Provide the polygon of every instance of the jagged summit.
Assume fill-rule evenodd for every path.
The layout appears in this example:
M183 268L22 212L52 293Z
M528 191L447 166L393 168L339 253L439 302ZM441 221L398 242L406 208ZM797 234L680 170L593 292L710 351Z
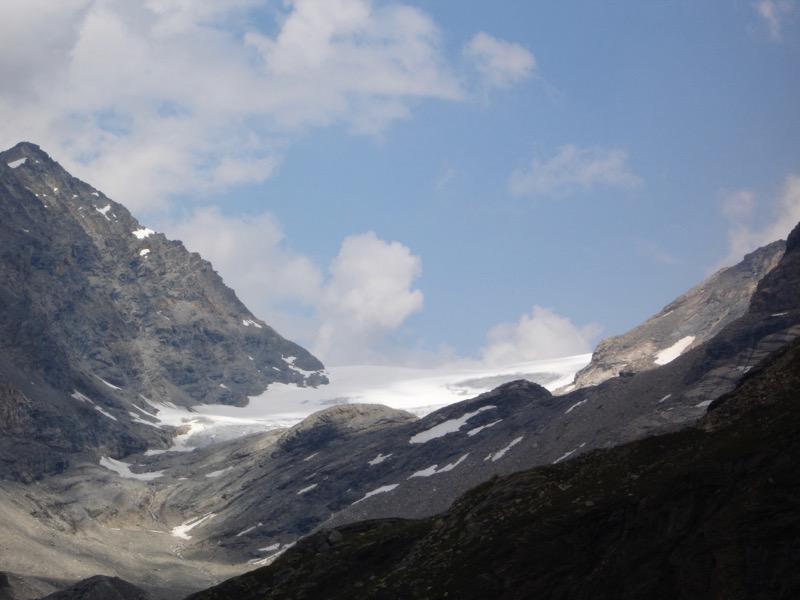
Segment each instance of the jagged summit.
M57 441L65 449L89 450L105 445L103 431L109 434L112 455L121 456L154 443L152 428L153 403L166 402L186 406L213 403L240 405L275 382L314 386L327 383L322 364L305 349L283 338L246 308L205 259L137 222L127 209L87 183L72 176L35 144L24 142L0 154L0 380L7 389L0 400L9 416L2 426L9 437L27 436L54 444L59 435L40 432L44 418L32 419L24 398L53 419L55 431L74 441L76 431L86 430L85 439L75 443ZM88 424L69 421L86 404L96 407Z

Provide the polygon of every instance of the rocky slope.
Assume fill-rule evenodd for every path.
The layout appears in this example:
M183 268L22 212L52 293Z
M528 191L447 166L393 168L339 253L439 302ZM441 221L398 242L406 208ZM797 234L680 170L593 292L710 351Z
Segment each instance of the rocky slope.
M201 517L214 511L215 517L197 529L197 536L187 546L187 557L251 560L266 559L314 528L331 528L362 520L392 517L422 518L447 509L457 495L493 477L541 465L560 463L595 449L603 449L684 427L702 417L710 404L734 389L740 379L756 364L800 335L800 226L791 233L784 256L760 282L745 313L720 330L714 337L657 368L557 396L528 381L511 382L474 399L454 404L413 422L397 419L388 425L355 434L295 435L290 446L274 441L244 472L231 472L232 477L246 480L217 511L208 504L185 516ZM151 468L164 468L164 462L155 462ZM226 486L224 474L216 484Z
M0 570L8 572L6 594L35 599L97 573L107 577L73 589L70 598L119 587L110 577L123 577L156 598L178 598L259 564L266 564L294 545L301 558L338 546L347 531L378 545L355 550L362 567L335 562L332 569L358 576L359 569L386 568L413 583L416 579L391 565L396 554L437 547L418 545L447 524L439 515L470 488L534 467L550 465L544 473L567 473L545 488L556 495L550 509L582 479L594 481L592 494L606 494L593 469L606 473L604 483L626 481L624 472L581 461L632 441L687 428L755 372L753 367L800 336L800 225L783 244L770 245L676 301L649 330L658 340L648 343L640 330L635 336L646 360L623 376L556 396L530 381L514 381L419 419L386 407L349 404L330 408L289 429L270 431L185 451L167 450L176 431L155 422L154 415L166 400L189 407L198 402L241 403L276 380L311 386L325 381L320 364L305 351L282 338L246 310L204 260L138 224L125 209L69 175L34 145L22 144L0 155L0 478L6 478L0 498L0 537L5 545ZM676 346L663 327L676 312L697 336L691 345ZM411 585L391 591L423 597L425 591ZM285 586L296 585L290 571L305 572L292 562ZM382 518L381 526L349 524ZM538 490L526 489L536 511ZM500 517L489 508L484 526ZM680 343L691 330L675 329ZM575 472L565 465L594 465ZM649 459L670 462L653 450ZM697 453L699 446L691 446L681 457ZM626 492L648 494L653 486ZM424 519L410 525L398 517ZM764 272L754 292L749 287Z
M43 481L38 488L48 493L41 506L54 513L69 511L71 522L113 530L158 531L172 539L172 548L188 565L229 565L238 569L269 562L308 533L334 530L359 521L390 518L427 518L446 510L460 494L493 478L544 465L559 465L588 453L682 428L702 417L710 404L731 391L753 366L800 335L800 287L797 274L800 263L800 227L790 234L785 255L759 285L745 314L721 330L716 336L657 368L558 396L529 381L508 383L487 394L444 408L421 419L383 407L350 405L332 407L290 430L269 432L181 453L130 456L128 462L136 477L152 475L150 481L118 477L94 463ZM129 581L164 587L164 583L139 573ZM191 586L191 573L181 573L182 586ZM197 576L196 587L202 587L208 576Z
M675 354L697 346L710 339L730 323L745 314L757 284L779 261L785 250L785 241L777 241L748 254L738 265L722 269L669 304L648 320L624 334L603 339L594 350L591 362L577 374L573 385L569 389L594 385L620 375L626 376L655 368Z
M755 367L732 393L718 400L716 409L694 427L607 450L599 450L562 464L532 469L490 481L461 496L448 511L422 521L380 520L322 530L301 541L271 565L191 596L189 600L292 598L676 598L794 598L800 596L800 578L795 568L800 551L800 480L796 466L800 456L800 342L794 341Z
M163 402L187 406L203 403L243 404L274 382L314 385L326 383L322 364L304 349L285 339L249 312L206 261L180 244L142 226L127 210L87 184L71 176L36 145L22 143L0 154L0 417L0 476L28 480L63 470L74 453L105 454L118 458L153 447L167 447L171 432L153 427L152 415ZM33 453L19 450L35 445Z

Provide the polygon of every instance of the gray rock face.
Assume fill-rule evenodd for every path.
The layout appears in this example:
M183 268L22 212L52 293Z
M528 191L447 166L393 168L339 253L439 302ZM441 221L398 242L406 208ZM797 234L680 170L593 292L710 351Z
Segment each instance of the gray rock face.
M742 262L733 267L722 269L678 298L645 322L624 334L602 340L595 349L590 363L577 374L573 386L579 388L598 384L620 375L624 376L652 369L669 358L670 348L688 350L710 339L730 323L745 314L758 282L775 267L787 247L785 241L777 241L747 255Z
M22 143L0 154L0 404L2 444L8 451L15 440L46 446L51 452L33 452L23 478L60 470L68 453L104 451L115 457L166 445L168 434L150 427L138 407L151 411L144 399L187 406L203 403L242 405L275 382L314 386L328 382L321 363L303 348L287 340L250 313L207 262L178 243L142 226L127 210L87 184L73 177L34 144Z

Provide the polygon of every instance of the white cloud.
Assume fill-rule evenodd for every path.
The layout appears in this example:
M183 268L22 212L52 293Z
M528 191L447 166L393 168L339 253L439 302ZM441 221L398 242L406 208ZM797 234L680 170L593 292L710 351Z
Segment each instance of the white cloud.
M627 152L619 149L607 149L595 147L582 148L572 145L565 145L559 151L557 155L547 161L532 160L528 166L512 173L509 184L512 194L519 196L528 195L532 196L547 195L563 196L579 192L587 192L598 186L629 188L639 186L642 181L627 168Z
M737 192L728 196L728 203L723 204L723 211L731 220L728 236L729 252L721 264L730 265L739 262L744 255L760 247L779 239L785 239L791 231L800 221L800 176L790 173L786 178L781 192L777 198L766 202L758 202L754 192L747 190ZM753 213L759 209L768 215L761 226L752 225ZM745 212L731 210L730 203L734 206L740 206L743 198L747 209Z
M422 308L423 295L420 290L412 288L413 282L421 273L421 259L410 252L409 248L397 242L385 242L372 233L347 237L343 242L339 253L330 266L330 278L322 291L321 308L322 323L312 350L324 360L339 364L372 358L373 346L377 341L399 328L408 317Z
M379 133L395 120L408 117L413 101L429 98L459 100L464 93L442 55L437 25L420 10L405 5L364 0L294 0L265 9L262 2L239 0L232 2L157 0L135 3L94 0L8 0L0 27L0 111L11 117L0 122L0 140L6 148L23 139L39 143L73 173L88 180L136 212L159 209L171 194L212 193L233 184L263 181L271 175L287 142L310 127L342 123L359 133ZM263 22L264 14L274 16L273 22Z
M521 45L497 39L484 32L479 32L465 46L463 51L465 56L473 62L474 66L481 76L485 84L493 87L506 88L535 74L536 68L536 63L534 55Z
M519 362L575 355L591 352L594 340L601 331L600 327L594 324L581 327L576 326L567 318L559 315L552 309L534 305L530 314L525 314L515 323L503 323L493 328L488 335L488 345L481 350L484 363L489 366L508 364Z
M784 20L794 11L795 3L791 0L759 0L753 3L759 16L765 23L773 40L781 40Z

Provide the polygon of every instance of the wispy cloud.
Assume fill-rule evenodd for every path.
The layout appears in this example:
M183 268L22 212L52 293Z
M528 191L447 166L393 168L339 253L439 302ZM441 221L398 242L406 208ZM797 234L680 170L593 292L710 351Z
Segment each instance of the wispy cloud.
M753 3L758 14L767 27L771 38L777 41L782 39L784 22L793 12L796 9L794 0L759 0Z
M512 174L509 184L511 193L517 196L565 196L580 192L587 192L598 186L632 188L641 184L641 180L629 170L627 164L628 156L626 151L618 149L609 149L596 147L582 148L572 145L564 145L553 158L543 161L533 159L528 166L517 170Z
M515 323L503 323L493 328L488 335L488 344L482 349L482 358L485 364L492 366L517 362L575 355L590 352L601 330L598 325L576 326L567 318L560 315L550 308L534 305L529 315L525 314Z
M522 45L498 39L484 32L479 32L465 46L463 51L465 56L471 61L487 86L502 88L510 87L520 81L536 74L536 63L534 55Z
M751 190L742 190L724 196L722 210L730 220L728 235L729 250L727 256L722 260L722 265L731 265L740 261L744 255L760 247L779 239L785 239L790 232L800 221L800 176L790 173L786 178L781 192L776 198L764 200L758 198ZM762 220L763 224L755 227L752 222L756 211L766 215Z

